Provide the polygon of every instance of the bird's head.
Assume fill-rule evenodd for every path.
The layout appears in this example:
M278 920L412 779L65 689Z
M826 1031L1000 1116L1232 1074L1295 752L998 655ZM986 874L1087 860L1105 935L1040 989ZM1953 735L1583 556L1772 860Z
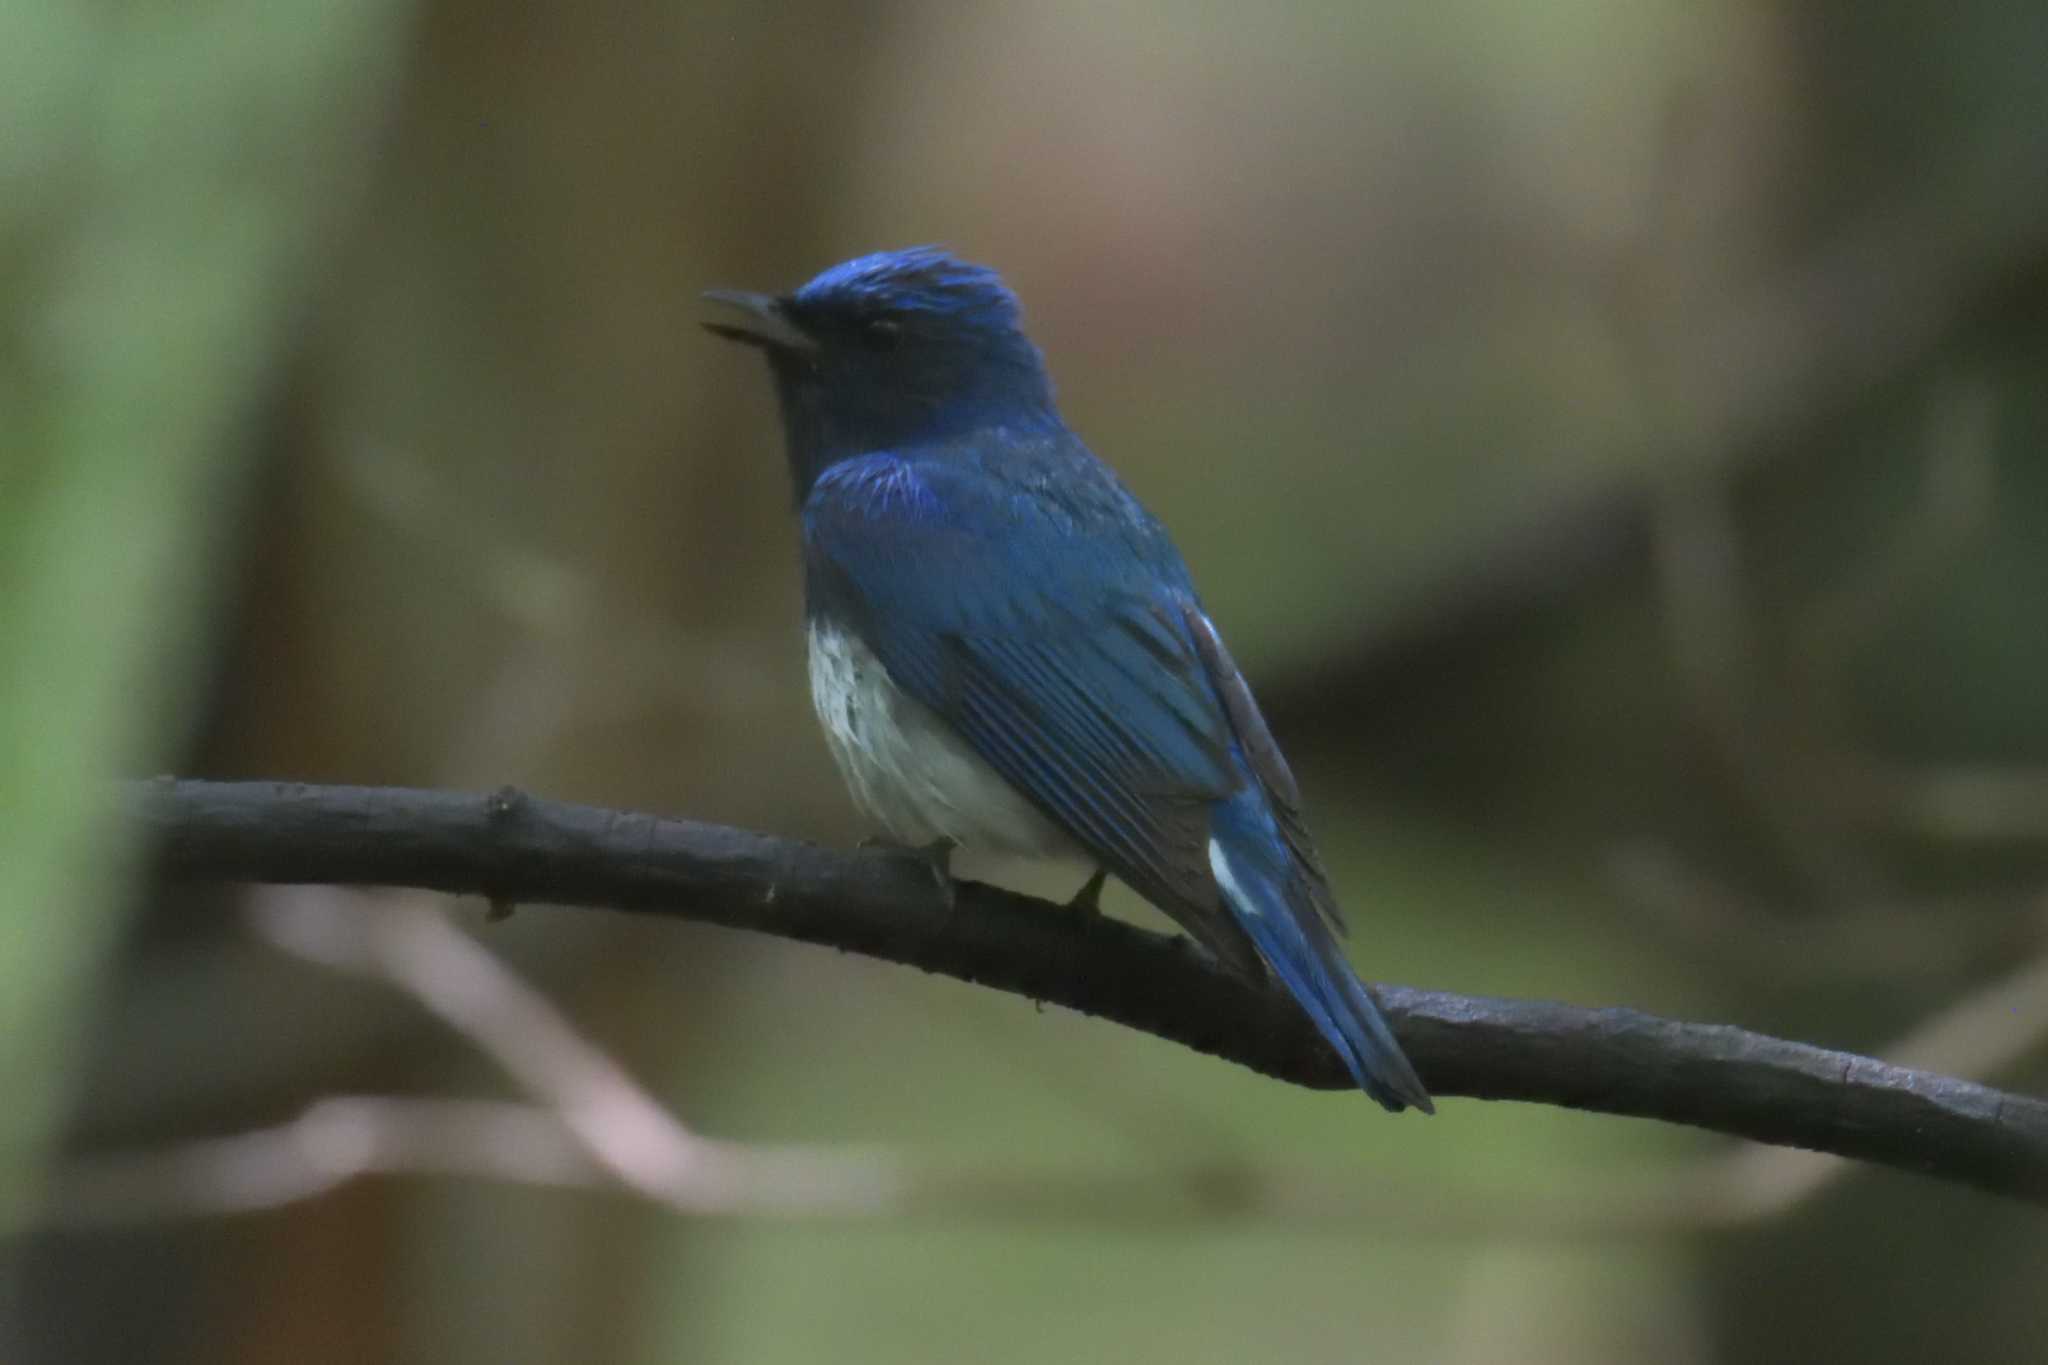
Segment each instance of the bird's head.
M729 318L704 325L716 335L763 349L773 372L800 498L818 474L838 460L879 450L931 446L996 425L1022 430L1058 424L1042 357L1021 329L1018 302L995 272L928 247L872 254L832 267L786 296L710 290L704 297L733 311Z

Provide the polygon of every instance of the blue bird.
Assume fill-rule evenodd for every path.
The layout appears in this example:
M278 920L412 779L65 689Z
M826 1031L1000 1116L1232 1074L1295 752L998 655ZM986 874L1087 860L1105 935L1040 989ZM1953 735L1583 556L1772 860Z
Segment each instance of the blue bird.
M1077 856L1097 869L1075 901L1090 906L1111 873L1170 915L1223 963L1255 980L1277 977L1367 1093L1387 1109L1434 1111L1428 1093L1336 940L1344 925L1303 821L1297 784L1164 528L1061 421L1041 354L1022 330L1017 300L994 272L928 247L868 255L830 268L787 296L710 291L732 320L704 324L717 335L762 349L772 372L801 525L812 696L832 753L857 803L905 843L926 845L940 866L955 843L1039 856Z

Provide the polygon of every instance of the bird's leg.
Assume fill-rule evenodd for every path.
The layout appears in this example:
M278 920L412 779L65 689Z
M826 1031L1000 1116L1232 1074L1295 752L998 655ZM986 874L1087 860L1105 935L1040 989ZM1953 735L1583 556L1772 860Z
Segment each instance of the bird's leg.
M950 868L952 854L958 846L958 841L950 837L941 836L924 845L908 845L881 837L871 836L860 841L861 848L886 850L907 857L915 857L927 865L948 911L955 907L955 887Z
M914 847L913 851L928 862L937 880L950 899L952 890L951 858L959 843L951 837L940 836L926 845Z
M1100 914L1100 897L1106 883L1107 869L1098 866L1092 875L1067 903L1069 908L1087 913Z

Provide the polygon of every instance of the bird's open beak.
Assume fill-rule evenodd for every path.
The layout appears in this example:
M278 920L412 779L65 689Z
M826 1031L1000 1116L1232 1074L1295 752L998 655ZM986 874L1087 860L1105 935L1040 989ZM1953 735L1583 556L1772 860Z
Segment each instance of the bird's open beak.
M701 295L706 301L735 309L740 316L730 322L706 322L702 324L709 332L728 340L763 347L802 351L815 350L818 343L789 318L782 300L772 295L726 290L708 290Z

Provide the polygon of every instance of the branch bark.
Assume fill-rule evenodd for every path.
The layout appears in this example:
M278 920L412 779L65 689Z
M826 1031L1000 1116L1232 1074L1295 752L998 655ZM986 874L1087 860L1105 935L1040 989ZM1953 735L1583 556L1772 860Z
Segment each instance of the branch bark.
M156 872L170 880L400 886L482 896L497 904L540 902L675 916L858 952L1100 1016L1305 1087L1351 1089L1349 1076L1290 1001L1222 971L1182 940L978 883L961 883L949 909L923 862L885 853L842 852L731 828L537 799L508 788L489 795L403 789L161 779L130 784L128 802L156 846ZM1396 1031L1434 1094L1532 1102L1680 1123L1751 1140L1834 1153L2048 1206L2048 1101L1725 1026L1674 1021L1626 1009L1486 998L1383 985L1378 990Z

